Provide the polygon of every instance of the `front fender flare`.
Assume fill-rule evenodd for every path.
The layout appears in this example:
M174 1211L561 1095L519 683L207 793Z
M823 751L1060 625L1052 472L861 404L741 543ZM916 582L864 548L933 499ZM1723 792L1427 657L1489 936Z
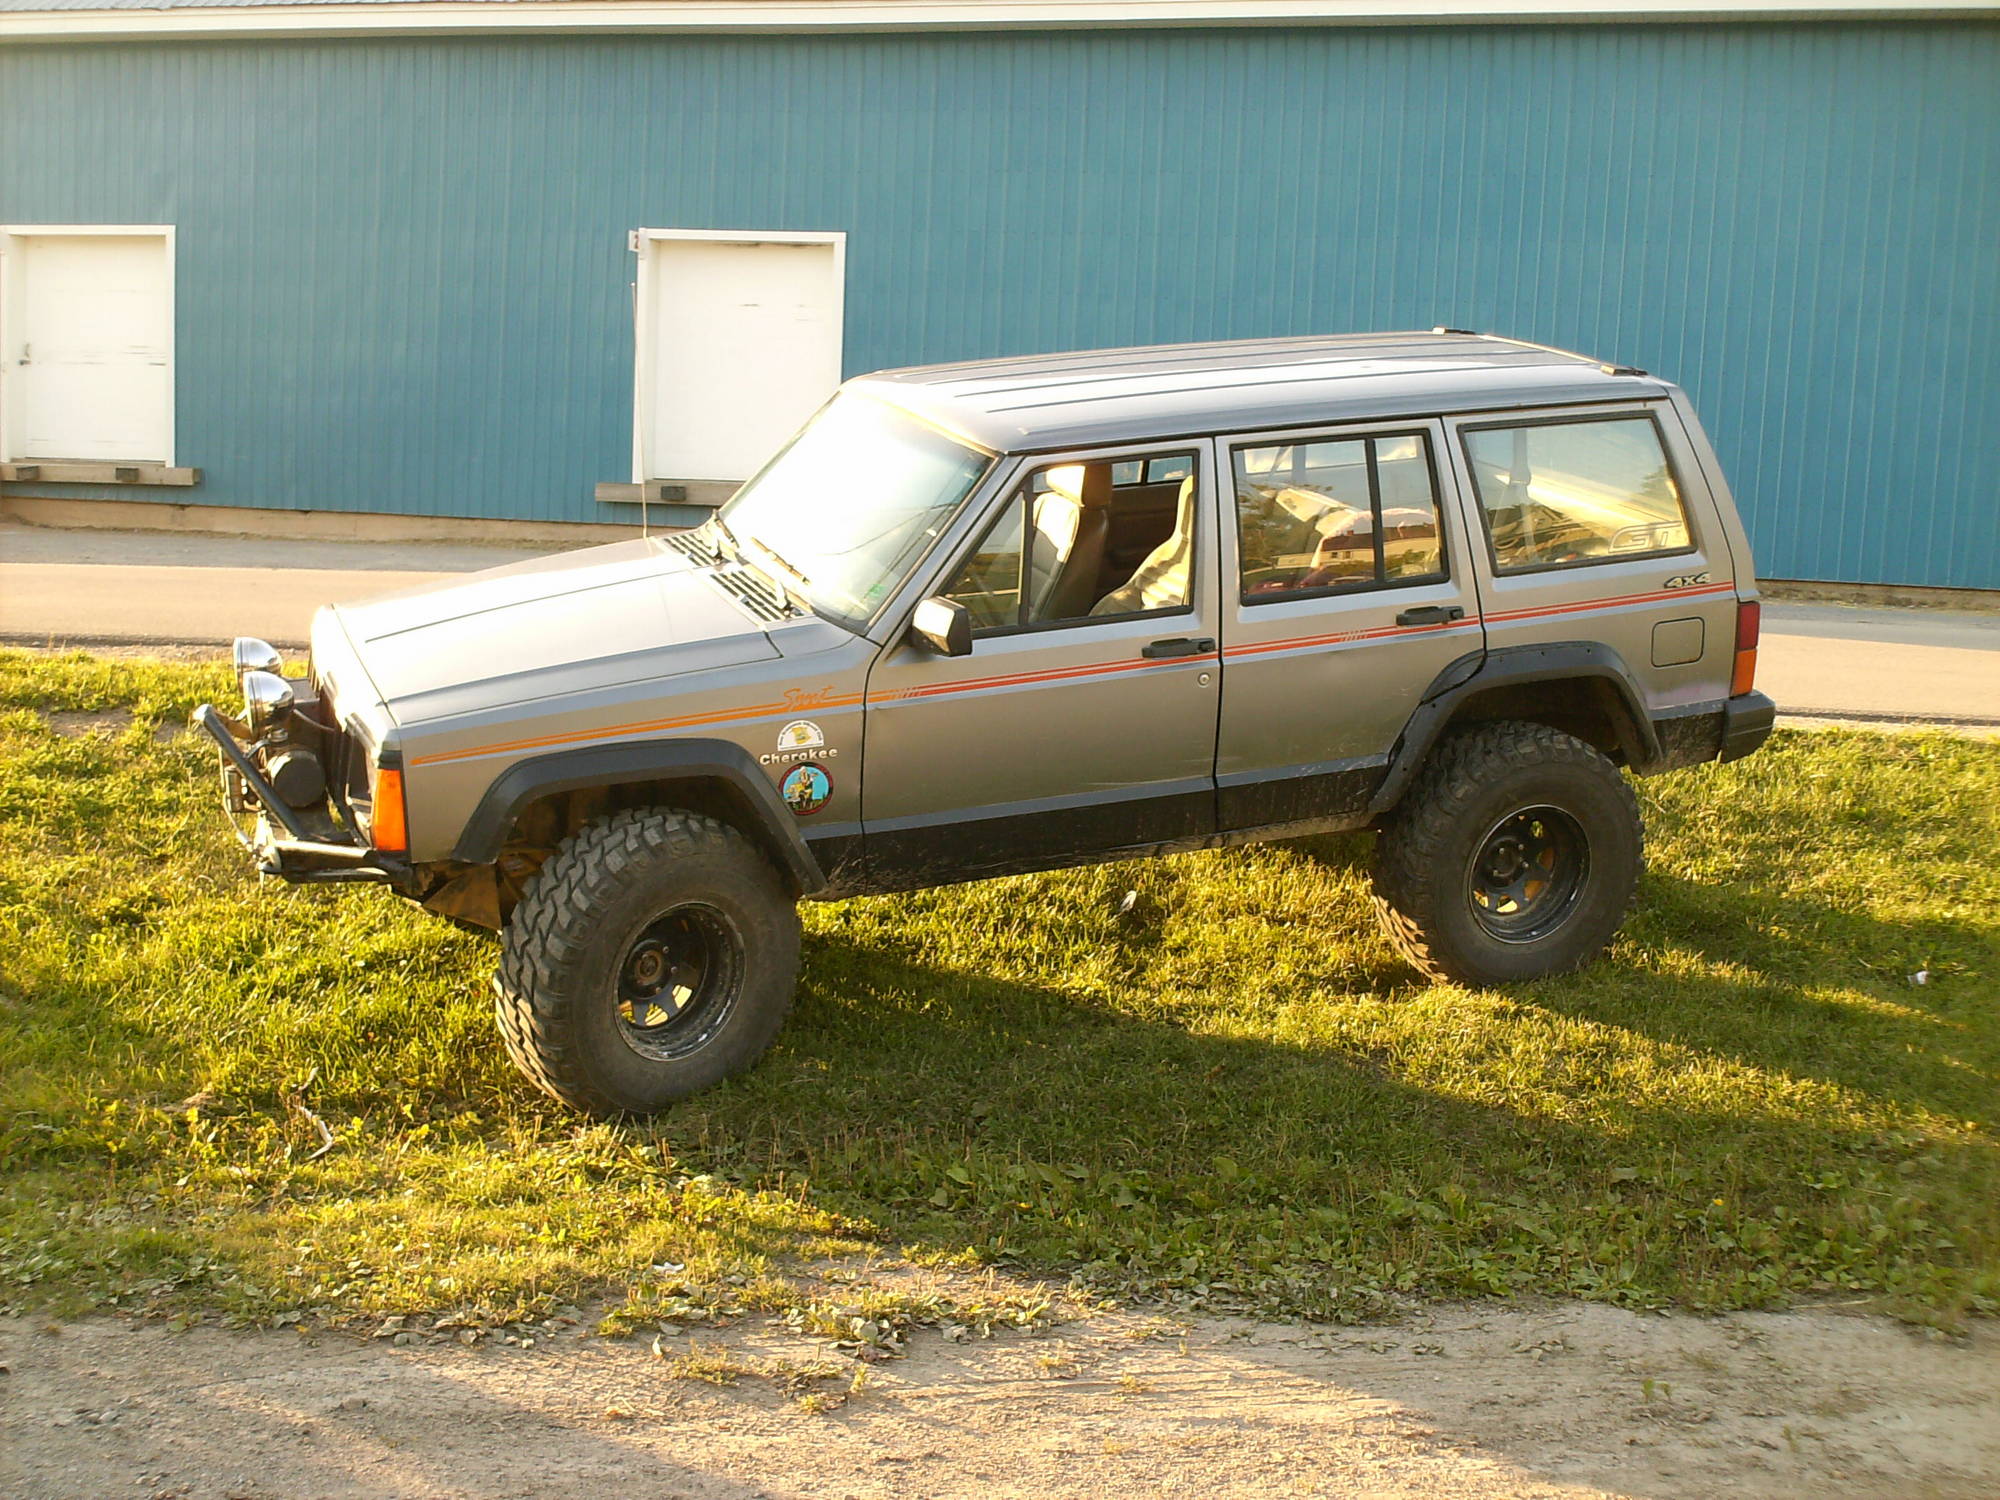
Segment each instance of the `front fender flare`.
M826 877L778 793L747 750L729 741L706 739L626 742L586 747L529 758L512 765L492 783L462 831L451 857L468 864L489 864L498 858L507 833L525 808L544 797L568 791L660 781L713 781L734 789L758 824L743 830L776 857L802 895L823 889Z

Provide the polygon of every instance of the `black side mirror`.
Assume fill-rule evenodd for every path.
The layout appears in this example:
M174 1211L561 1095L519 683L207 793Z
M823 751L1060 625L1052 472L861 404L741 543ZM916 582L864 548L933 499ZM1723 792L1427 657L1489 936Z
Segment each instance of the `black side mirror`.
M934 596L921 601L914 610L908 634L912 645L942 656L957 657L969 655L972 649L972 624L969 612L963 604L947 598Z

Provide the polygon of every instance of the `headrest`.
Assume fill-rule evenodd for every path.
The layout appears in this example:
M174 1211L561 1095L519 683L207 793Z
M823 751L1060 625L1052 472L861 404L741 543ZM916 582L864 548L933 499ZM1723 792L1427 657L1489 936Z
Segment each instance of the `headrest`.
M1096 463L1059 465L1045 471L1044 478L1049 490L1075 502L1085 509L1103 508L1112 502L1112 465L1106 461Z
M1085 465L1082 491L1080 496L1081 502L1087 510L1108 507L1112 500L1112 479L1113 467L1108 461Z
M1044 472L1043 479L1048 490L1073 501L1078 501L1087 466L1080 464L1069 464L1052 467Z

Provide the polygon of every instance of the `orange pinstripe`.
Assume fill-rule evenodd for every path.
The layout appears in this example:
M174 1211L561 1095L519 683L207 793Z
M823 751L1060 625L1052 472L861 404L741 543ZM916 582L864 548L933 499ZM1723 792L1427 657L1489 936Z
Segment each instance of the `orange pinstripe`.
M1287 650L1462 629L1482 623L1477 619L1418 626L1388 626L1256 643L1196 656L1094 663L895 690L866 696L866 704L888 703L1010 686L1073 680L1169 666L1181 666ZM808 707L792 704L766 704L615 725L603 729L542 736L414 757L411 765L425 765L503 753L789 715L864 704L861 693L830 696ZM1486 614L1485 624L1521 621L1672 599L1692 598L1734 592L1733 582L1687 589L1653 591L1582 603L1542 606Z

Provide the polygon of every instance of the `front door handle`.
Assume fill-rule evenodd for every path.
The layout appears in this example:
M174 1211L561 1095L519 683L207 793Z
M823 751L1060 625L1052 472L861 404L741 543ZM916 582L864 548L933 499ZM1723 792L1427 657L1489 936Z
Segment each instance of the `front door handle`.
M1216 641L1212 638L1196 638L1182 637L1159 640L1148 644L1142 650L1142 656L1148 659L1163 659L1213 654L1216 650Z
M1397 615L1396 622L1400 625L1426 625L1450 623L1464 618L1465 611L1462 607L1454 605L1427 605L1404 610Z

